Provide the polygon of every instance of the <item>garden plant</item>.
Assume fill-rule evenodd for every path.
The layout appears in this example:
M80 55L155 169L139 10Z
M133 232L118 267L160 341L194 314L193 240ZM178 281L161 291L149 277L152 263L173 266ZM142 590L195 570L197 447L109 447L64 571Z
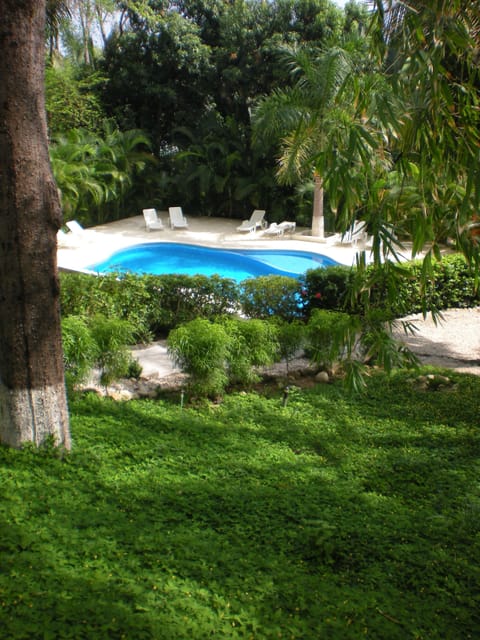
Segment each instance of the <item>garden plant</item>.
M422 390L413 374L400 372L392 376L373 375L363 396L350 397L340 384L323 385L308 391L292 388L286 407L279 392L229 394L221 405L184 406L167 400L118 403L90 395L70 401L73 445L70 455L52 448L16 450L0 447L1 525L0 554L0 635L11 640L142 638L148 640L190 640L194 638L331 640L355 640L359 638L436 640L477 638L480 631L480 534L478 377L450 373L442 388Z

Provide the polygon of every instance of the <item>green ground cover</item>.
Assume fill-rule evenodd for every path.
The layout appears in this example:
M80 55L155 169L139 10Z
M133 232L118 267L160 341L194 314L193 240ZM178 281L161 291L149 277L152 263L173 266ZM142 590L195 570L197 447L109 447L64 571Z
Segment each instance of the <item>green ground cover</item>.
M0 450L0 638L7 639L113 638L169 640L297 638L303 640L377 638L382 640L479 638L480 631L480 429L478 425L479 378L451 375L456 385L444 390L421 391L402 373L388 379L380 375L371 378L366 395L349 399L340 385L293 391L285 408L279 395L232 394L221 404L182 409L168 399L119 404L89 396L71 401L74 452L62 459L52 450Z

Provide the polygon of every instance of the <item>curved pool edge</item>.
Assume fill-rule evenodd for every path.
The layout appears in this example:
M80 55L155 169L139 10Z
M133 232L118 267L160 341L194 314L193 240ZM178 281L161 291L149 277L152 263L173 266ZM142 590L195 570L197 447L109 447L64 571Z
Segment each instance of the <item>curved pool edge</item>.
M266 249L281 247L288 249L318 253L322 254L345 266L355 265L357 250L353 246L333 244L302 234L301 230L292 236L279 238L264 238L260 235L253 234L243 235L236 232L238 221L226 218L204 217L192 217L189 221L189 230L171 230L167 228L160 232L146 232L143 216L134 216L91 228L87 239L70 247L57 247L57 261L59 270L81 272L85 270L85 265L102 260L114 251L139 243L166 242L178 242L228 250L245 248ZM370 261L370 257L367 251L367 260Z
M265 247L253 246L232 248L201 245L197 243L176 242L137 243L109 253L106 259L88 264L84 268L87 272L99 274L117 272L158 275L174 274L216 276L231 279L238 283L245 280L262 276L273 275L295 278L303 278L308 270L338 265L339 263L325 254L299 249L287 248L285 244Z

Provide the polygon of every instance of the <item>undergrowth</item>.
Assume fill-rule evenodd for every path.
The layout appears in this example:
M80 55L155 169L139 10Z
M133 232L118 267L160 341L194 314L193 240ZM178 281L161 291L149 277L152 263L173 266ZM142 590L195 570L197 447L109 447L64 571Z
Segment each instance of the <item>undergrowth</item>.
M164 401L136 401L120 404L90 396L71 401L73 452L61 458L51 449L0 450L0 635L2 640L75 638L143 640L264 639L338 640L369 638L381 640L477 638L480 633L480 485L479 378L452 375L455 385L446 390L422 391L402 373L392 377L372 376L365 396L349 398L340 386L329 385L310 390L292 389L286 407L279 396L230 395L222 404L183 409Z

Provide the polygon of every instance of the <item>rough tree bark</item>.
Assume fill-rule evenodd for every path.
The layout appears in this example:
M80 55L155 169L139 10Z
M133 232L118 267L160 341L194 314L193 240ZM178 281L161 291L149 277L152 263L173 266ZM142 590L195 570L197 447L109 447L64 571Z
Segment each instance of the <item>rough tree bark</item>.
M59 289L56 258L56 233L61 223L61 211L57 191L49 163L44 95L45 23L45 0L0 0L0 353L0 442L17 448L26 442L42 443L52 436L58 445L70 448L69 422L64 379L59 306Z

